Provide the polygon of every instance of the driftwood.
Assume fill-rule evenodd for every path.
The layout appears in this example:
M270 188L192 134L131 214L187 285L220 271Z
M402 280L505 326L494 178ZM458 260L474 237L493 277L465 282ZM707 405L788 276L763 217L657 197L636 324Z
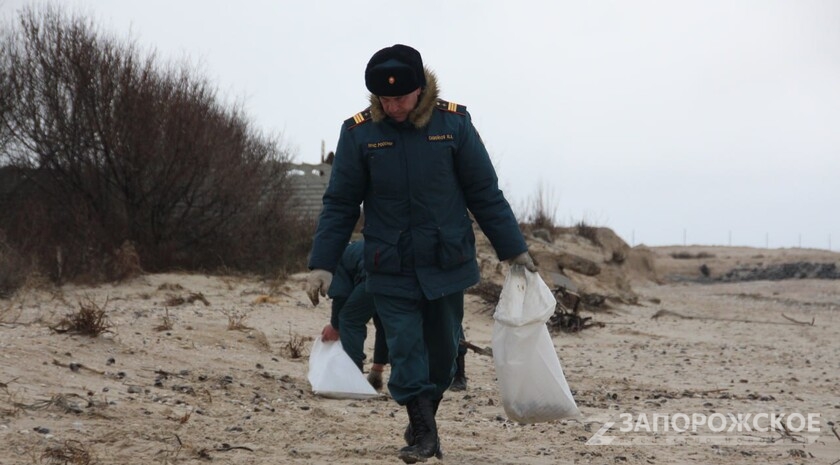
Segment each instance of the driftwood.
M592 321L592 317L581 317L577 311L570 311L558 303L556 310L547 323L550 329L555 330L561 330L567 332L577 332L592 327L605 327L604 323Z
M592 317L582 317L579 312L579 305L583 299L580 294L562 286L557 288L553 291L557 302L554 313L550 318L547 324L550 329L555 331L578 332L584 329L592 327L604 327L604 323L592 321Z
M695 320L722 321L727 321L749 323L776 324L783 325L814 326L815 320L814 318L811 322L806 322L795 320L783 314L781 315L790 322L758 320L731 318L713 317L708 317L685 315L665 309L661 309L651 316L652 319L657 319L664 316L674 316L682 319Z
M491 347L482 348L471 343L465 340L460 340L460 345L472 350L476 353L480 355L484 355L492 357L493 355Z

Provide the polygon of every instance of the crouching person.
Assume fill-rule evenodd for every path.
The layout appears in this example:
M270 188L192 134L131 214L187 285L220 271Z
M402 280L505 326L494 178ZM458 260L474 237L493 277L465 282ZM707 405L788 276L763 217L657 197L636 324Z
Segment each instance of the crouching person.
M367 324L373 317L376 329L373 359L373 365L367 379L375 389L381 390L383 386L382 373L388 361L388 351L384 333L375 311L373 296L365 290L365 272L363 264L363 254L364 240L351 243L346 247L337 266L327 294L332 300L330 323L323 328L321 335L323 341L340 340L344 350L362 372L365 358L364 345L367 335Z

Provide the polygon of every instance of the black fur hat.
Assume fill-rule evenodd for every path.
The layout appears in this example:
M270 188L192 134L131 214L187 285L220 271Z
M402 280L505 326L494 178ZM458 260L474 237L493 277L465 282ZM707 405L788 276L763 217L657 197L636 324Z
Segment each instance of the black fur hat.
M367 65L365 72L365 81L367 89L376 96L399 96L407 94L418 88L427 86L422 59L420 53L412 47L400 44L395 45L381 49L372 56Z

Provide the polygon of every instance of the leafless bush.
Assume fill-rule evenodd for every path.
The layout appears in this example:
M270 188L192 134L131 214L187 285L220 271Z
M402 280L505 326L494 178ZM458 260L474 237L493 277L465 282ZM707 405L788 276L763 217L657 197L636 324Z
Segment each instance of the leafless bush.
M306 343L311 339L297 334L293 334L290 325L289 330L289 339L282 347L285 356L291 359L297 359L305 355Z
M79 301L79 310L64 317L57 325L49 327L54 331L60 333L68 332L95 337L106 332L110 332L111 324L106 314L105 310L108 300L101 306L95 303L92 299L88 298L84 302Z
M23 254L33 256L41 266L72 278L121 279L139 271L140 257L147 270L226 268L269 273L283 267L302 269L311 238L312 223L287 214L289 155L277 135L267 135L254 128L240 106L220 103L215 88L187 64L161 65L152 53L143 57L135 45L101 33L91 21L49 6L23 9L14 28L4 35L0 48L0 128L4 128L1 160L8 160L22 180L12 193L0 191L0 200L14 208L3 208L0 221ZM123 246L127 240L135 249L129 255ZM57 259L56 247L64 253Z
M304 355L305 349L305 344L307 339L297 334L291 336L285 347L289 358L294 359L300 358Z

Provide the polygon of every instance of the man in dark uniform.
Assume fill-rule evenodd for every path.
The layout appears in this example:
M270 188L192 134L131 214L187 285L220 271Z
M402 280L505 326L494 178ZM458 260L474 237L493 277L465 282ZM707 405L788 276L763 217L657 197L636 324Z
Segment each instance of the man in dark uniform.
M375 52L365 70L365 84L370 93L370 107L344 122L309 261L308 293L326 295L333 273L360 214L360 205L364 203L364 265L368 274L365 288L374 296L376 310L385 329L392 367L388 387L394 400L407 408L409 423L404 435L407 445L398 452L403 462L414 463L432 456L442 457L435 416L443 395L452 382L455 371L464 306L464 290L480 281L471 214L489 239L500 260L537 270L511 209L498 185L498 179L486 149L465 107L439 99L436 76L424 66L418 50L399 44Z

